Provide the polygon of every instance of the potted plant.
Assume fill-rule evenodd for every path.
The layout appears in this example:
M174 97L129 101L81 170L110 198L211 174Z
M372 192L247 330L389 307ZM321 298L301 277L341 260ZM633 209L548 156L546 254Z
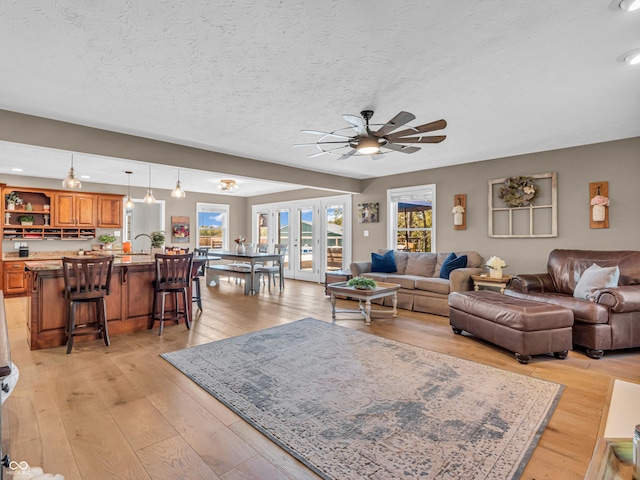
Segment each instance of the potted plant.
M151 241L151 247L154 248L160 248L164 245L165 239L165 232L163 231L155 231L150 233Z
M18 219L23 226L32 226L34 221L34 216L32 215L23 215L18 218Z
M103 234L98 237L99 241L104 244L104 248L107 249L112 249L113 246L113 242L115 242L116 238L115 236L108 234Z
M15 210L16 205L21 205L23 204L23 200L18 196L16 192L13 191L8 194L6 201L7 203L7 210Z
M355 277L347 281L347 286L353 287L360 290L366 290L373 289L377 287L377 283L372 279L364 277Z

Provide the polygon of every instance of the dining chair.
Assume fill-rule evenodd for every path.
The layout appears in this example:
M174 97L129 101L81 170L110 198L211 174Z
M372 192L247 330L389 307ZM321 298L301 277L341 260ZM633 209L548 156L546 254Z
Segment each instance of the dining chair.
M276 244L274 247L274 253L282 255L282 260L278 260L271 262L271 265L263 265L255 268L256 272L260 273L263 278L267 276L268 288L271 292L271 280L273 280L274 288L276 284L275 277L279 275L279 284L280 290L284 289L284 279L283 275L280 275L281 263L284 262L284 255L286 255L288 244Z
M64 284L63 295L67 302L67 324L66 328L67 340L67 354L71 353L74 336L96 334L103 339L106 346L110 345L108 330L106 303L105 297L110 294L110 284L113 267L114 255L85 258L62 257ZM76 308L78 303L88 303L95 303L95 318L86 320L83 324L77 325Z

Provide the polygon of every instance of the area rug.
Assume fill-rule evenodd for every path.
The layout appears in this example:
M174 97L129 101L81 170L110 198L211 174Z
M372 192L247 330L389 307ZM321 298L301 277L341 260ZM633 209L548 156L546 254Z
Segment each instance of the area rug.
M323 478L328 479L488 479L514 479L519 478L561 395L562 385L506 371L419 348L310 318L292 323L163 355L166 360Z

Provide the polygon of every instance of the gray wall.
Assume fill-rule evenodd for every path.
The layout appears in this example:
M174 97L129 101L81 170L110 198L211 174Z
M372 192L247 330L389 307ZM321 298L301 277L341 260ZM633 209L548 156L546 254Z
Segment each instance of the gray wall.
M546 262L549 252L555 248L598 249L640 249L640 202L638 197L640 174L640 137L625 140L492 160L477 163L423 171L368 180L362 194L353 196L354 228L353 260L370 259L370 252L386 246L387 218L386 189L433 183L436 185L437 211L437 227L436 250L441 251L477 250L486 258L496 254L510 265L505 274L546 272ZM552 238L503 239L490 238L488 234L488 180L513 176L557 172L558 186L558 237ZM590 229L589 182L609 181L609 225L609 229ZM454 231L452 210L454 204L454 194L467 193L467 230ZM380 202L380 223L359 224L356 219L357 203ZM364 229L369 230L369 238L363 235Z

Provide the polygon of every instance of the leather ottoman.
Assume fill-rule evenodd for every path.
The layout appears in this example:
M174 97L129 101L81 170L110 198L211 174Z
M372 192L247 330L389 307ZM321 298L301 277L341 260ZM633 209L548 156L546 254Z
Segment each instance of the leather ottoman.
M525 364L530 361L532 355L552 353L557 358L565 359L572 346L572 327L574 319L572 310L556 305L511 297L487 290L464 292L453 292L448 296L450 324L454 333L461 334L463 330L491 343L512 351L519 362Z

